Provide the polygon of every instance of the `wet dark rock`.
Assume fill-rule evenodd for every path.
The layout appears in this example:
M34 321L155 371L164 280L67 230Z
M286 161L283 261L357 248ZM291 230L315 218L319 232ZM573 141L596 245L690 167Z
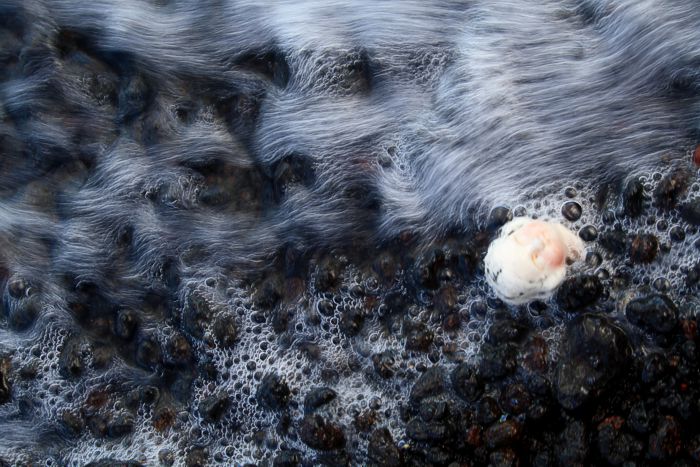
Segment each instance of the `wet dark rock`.
M430 368L420 376L413 386L410 393L410 399L413 404L417 403L423 400L424 398L438 395L443 393L445 388L445 376L443 368L438 366L435 366Z
M287 331L289 327L290 317L290 311L285 307L276 307L272 313L272 318L271 323L273 331L277 334L281 334Z
M515 383L506 387L501 393L500 402L501 407L507 412L513 415L518 415L525 412L529 407L531 403L531 396L523 384L519 383Z
M631 407L627 421L628 426L635 432L641 434L648 433L651 427L652 418L646 409L643 402L637 402Z
M416 285L420 288L431 290L435 290L439 288L440 282L441 271L445 265L445 255L443 251L439 249L434 250L421 256L416 262L413 267L412 275Z
M700 198L696 198L683 204L679 209L681 217L687 222L692 225L696 226L700 226Z
M489 449L493 449L510 445L516 442L522 435L522 425L512 419L507 420L496 423L488 428L484 433L484 440L486 445Z
M651 332L662 333L667 333L674 329L677 324L678 318L678 308L667 296L659 294L655 294L644 297L638 298L629 302L626 306L625 313L628 320L633 324Z
M180 366L185 365L191 361L192 357L192 349L189 342L187 340L181 333L174 333L173 335L169 336L166 345L166 362L171 365Z
M586 225L581 228L578 233L579 237L584 241L589 242L596 240L598 237L598 230L594 226L590 225Z
M644 187L642 181L637 176L627 182L622 194L623 208L626 215L631 218L638 217L643 211L645 195L644 194Z
M103 459L94 461L84 465L84 467L144 467L144 464L136 461L132 461L120 460L112 458Z
M635 263L651 263L655 258L659 248L659 243L657 237L652 234L639 234L634 237L630 245L629 252L630 259Z
M506 448L504 449L500 449L491 453L489 456L489 467L517 467L520 465L518 456L514 450L510 448Z
M661 180L654 191L654 200L656 201L657 205L665 209L670 209L676 206L679 198L686 192L690 176L685 171L677 170L670 173Z
M132 415L123 412L115 415L108 421L107 428L107 436L111 438L120 438L134 431L134 420Z
M598 240L599 245L610 253L620 255L624 254L627 248L627 234L621 229L613 229L611 230L607 230L601 233Z
M642 367L641 378L644 383L654 383L656 382L667 373L669 367L667 358L662 354L658 352L653 352L646 355L642 363Z
M273 467L296 467L301 466L303 461L303 457L299 451L293 450L283 450L274 458L272 463Z
M631 354L627 338L623 331L602 315L585 314L576 317L568 324L564 336L562 353L556 367L556 394L560 404L567 409L575 409L593 397L597 397L624 366Z
M18 300L26 298L35 293L36 287L27 279L23 277L19 276L14 276L7 282L7 289L9 296L13 298Z
M581 421L572 421L566 427L561 435L559 448L555 451L557 455L560 465L584 465L588 454L588 449L589 441L585 426Z
M510 343L498 346L493 346L484 342L479 353L480 359L478 366L478 375L486 380L494 380L500 378L513 372L516 366L516 361L517 349L514 345Z
M137 364L143 368L154 371L161 362L162 354L160 346L155 336L148 334L139 336L137 345L135 359Z
M33 297L31 297L26 299L16 300L12 303L5 304L4 310L0 304L0 316L4 314L7 318L7 322L11 330L19 332L29 329L37 319L40 313L40 303Z
M77 336L71 336L65 340L59 356L59 371L62 376L66 378L77 378L82 374L85 368L84 360L81 347L84 342Z
M213 423L220 420L231 405L231 400L227 393L223 392L218 392L206 397L199 403L199 413L206 422Z
M385 379L391 378L394 374L394 369L395 361L393 353L389 350L384 351L384 352L372 355L372 361L375 372L381 377Z
M393 280L400 265L397 262L396 258L389 252L382 252L376 258L372 266L374 270L384 282L387 282Z
M673 459L681 450L682 446L681 441L681 426L675 417L668 415L660 418L656 429L649 437L649 456L653 459L661 461L667 461Z
M330 450L342 448L345 444L345 436L342 430L339 426L327 421L319 415L312 414L305 416L301 423L299 430L299 436L302 442L313 449L320 450Z
M258 403L266 409L276 411L284 409L288 404L290 396L290 390L285 380L275 373L269 373L263 378L258 387L256 395Z
M483 392L483 384L478 377L476 370L473 366L467 363L462 363L453 370L451 377L452 386L458 396L459 396L468 402L474 402Z
M134 310L126 309L119 309L116 314L114 325L114 334L118 337L126 340L130 340L133 337L138 326L138 318L136 313Z
M196 339L203 340L205 330L213 315L213 312L209 304L203 296L197 291L192 291L189 295L184 309L182 318L184 331Z
M571 311L579 311L590 305L594 304L603 293L603 287L599 279L596 275L588 274L584 274L566 279L557 292L556 297L557 302L564 310Z
M61 420L62 424L66 427L71 434L76 435L81 433L85 426L85 423L83 419L80 414L72 411L66 410L61 415Z
M510 318L495 320L489 329L486 338L487 342L494 345L502 344L508 342L517 342L523 337L528 328L524 325Z
M368 445L367 454L369 465L379 467L399 467L403 465L401 453L395 443L388 429L384 428L380 428L371 433Z
M2 358L0 361L0 405L8 402L11 398L12 388L9 379L10 366L10 362L9 358Z
M498 420L502 413L498 402L493 397L487 396L483 396L478 402L476 406L476 417L478 422L483 425L489 425Z
M275 277L268 277L256 288L252 296L253 303L258 308L264 310L271 310L279 302L283 295L283 286L279 279Z
M334 257L327 256L319 262L316 273L315 288L320 292L328 292L333 290L340 284L342 269L342 265Z
M511 210L506 207L499 206L494 208L489 214L486 225L487 229L493 232L497 230L502 226L513 219L513 215Z
M206 449L201 447L195 447L188 452L185 457L185 465L188 467L207 467L209 464L209 455Z
M175 462L175 454L171 450L167 449L161 449L158 454L158 458L161 465L165 467L171 467Z
M304 400L304 409L306 413L310 413L314 411L318 408L332 401L337 397L337 393L333 389L326 387L318 387L310 390L307 394Z
M433 332L429 330L425 324L421 322L413 322L406 320L404 323L404 327L403 331L406 338L405 349L424 352L428 350L433 341L434 336Z
M565 219L573 222L579 220L582 214L582 209L581 205L577 202L573 201L566 201L561 208L561 212Z
M352 337L358 335L362 329L364 322L364 315L362 310L352 308L347 310L341 315L340 322L340 331L347 336Z
M621 417L615 416L607 418L597 426L597 441L598 451L601 457L607 462L612 465L620 465L629 458L636 447L636 439L623 431L624 421Z
M455 427L447 404L442 401L425 401L420 408L420 417L411 418L406 426L406 432L407 436L415 441L426 442L434 445L452 438L455 433Z
M214 322L213 328L215 337L219 346L223 348L229 348L234 345L238 337L238 329L235 318L232 314L222 313L217 316Z

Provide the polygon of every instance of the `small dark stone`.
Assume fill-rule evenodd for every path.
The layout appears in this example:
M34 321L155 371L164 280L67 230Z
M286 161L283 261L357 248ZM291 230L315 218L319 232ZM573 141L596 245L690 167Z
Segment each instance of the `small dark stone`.
M390 349L383 352L372 355L372 361L374 368L375 372L381 377L385 379L391 378L394 374L394 370L395 360L393 354Z
M500 403L501 407L507 412L513 415L518 415L525 412L529 407L531 403L531 397L524 385L520 383L516 383L508 386L501 392Z
M184 331L196 339L203 339L206 327L212 318L213 312L207 300L197 291L192 291L188 297L186 305L183 311L183 315L182 319Z
M520 340L527 329L526 326L510 318L495 320L489 329L486 338L486 342L496 345L508 342L516 342Z
M258 403L266 409L276 411L281 410L287 406L290 396L290 390L285 380L275 373L269 373L263 378L258 387L256 395Z
M171 450L167 449L161 449L158 454L158 458L161 465L165 467L171 467L175 462L175 455Z
M572 466L579 466L586 465L585 461L588 454L588 446L589 444L585 426L581 421L575 420L568 424L561 435L559 448L555 451L559 461L559 465Z
M621 465L625 460L629 459L635 446L635 442L634 438L623 431L624 421L621 417L615 416L607 418L597 426L597 440L598 450L602 458L612 465Z
M607 385L623 368L631 353L627 338L623 331L602 315L584 314L578 316L568 323L564 337L562 353L557 364L555 380L557 398L562 406L567 409L575 409L591 398L601 393Z
M74 412L66 410L61 415L61 421L64 426L74 435L78 434L85 428L85 423L79 413Z
M629 254L633 263L649 263L654 260L658 252L659 244L657 237L652 234L639 234L634 237L630 245Z
M476 417L478 422L483 425L489 425L498 420L502 413L498 402L493 397L485 396L478 401L476 408Z
M334 290L339 285L342 267L335 258L329 256L324 258L320 261L316 271L315 288L321 292L328 292Z
M641 375L641 378L643 382L648 384L657 382L668 372L668 360L664 355L657 352L653 352L648 354L644 357Z
M370 436L367 452L367 456L369 461L369 465L375 467L399 467L403 465L402 456L391 435L388 429L381 428L374 431Z
M588 274L581 275L569 278L561 285L557 293L556 298L557 303L565 310L570 311L577 311L582 309L595 303L603 293L603 287L599 279L596 275Z
M179 366L186 365L192 358L192 349L190 344L184 336L178 332L176 332L169 336L166 345L166 362L171 365Z
M461 363L452 371L451 378L452 386L458 396L469 402L473 402L480 396L483 391L483 384L478 377L476 372L472 365L465 363Z
M519 461L518 456L514 450L510 448L503 448L505 449L500 449L493 452L489 455L489 467L517 467L520 465Z
M111 438L120 438L134 431L134 421L132 415L125 413L119 413L110 419L107 425L107 436Z
M669 239L673 242L679 243L685 240L686 234L683 228L679 226L674 226L670 229L669 234Z
M341 315L340 322L340 331L347 336L352 337L358 335L362 329L364 322L364 315L362 310L352 308L347 310Z
M142 367L154 371L161 362L162 355L160 347L155 336L147 335L149 334L140 336L137 346L135 359L137 364Z
M224 348L229 348L234 345L238 337L238 329L235 318L232 314L227 313L223 313L218 315L214 322L214 326L213 327L215 336L219 345Z
M304 409L306 413L310 413L316 410L317 408L330 402L337 397L337 393L333 389L326 387L318 387L310 390L307 394L304 400Z
M85 366L81 349L82 341L78 336L72 336L65 340L59 356L59 373L66 378L77 378L83 373Z
M272 463L273 467L298 467L302 465L303 458L300 452L295 450L283 450L275 457Z
M568 201L563 204L561 211L563 217L570 221L576 221L581 218L582 212L582 208L580 204L574 201Z
M514 345L510 343L497 346L493 346L484 342L479 353L480 359L478 366L478 375L486 380L493 380L498 379L513 372L516 367L516 361L517 349Z
M408 321L404 321L404 333L406 337L406 341L405 346L406 350L411 350L425 352L428 350L433 341L434 335L423 322L412 322Z
M207 451L205 448L197 447L190 450L185 457L185 463L186 467L207 467L209 464L208 460L209 456Z
M486 445L489 449L493 449L510 445L516 442L522 435L522 426L512 418L495 424L489 427L484 433L484 440Z
M413 266L412 276L416 284L419 288L431 290L439 289L441 272L445 264L445 255L443 251L439 249L434 250L421 256Z
M395 277L397 270L399 266L396 260L392 254L388 252L381 252L373 263L373 269L379 276L382 280L386 282L391 280Z
M625 252L627 245L627 235L622 229L614 229L601 232L599 239L599 245L607 251L611 253L620 255Z
M660 333L667 333L674 329L677 323L678 317L678 308L667 296L659 294L655 294L649 296L638 298L629 302L626 306L625 311L626 317L631 323L648 331Z
M314 414L304 416L299 429L299 436L302 442L313 449L325 451L342 448L345 444L345 437L341 428L333 423L327 421L321 416Z
M438 366L433 366L420 376L413 386L410 393L410 398L411 402L416 403L421 402L424 398L442 394L444 391L445 385L444 381L445 377L443 368Z
M638 217L643 211L645 195L644 194L644 187L642 181L637 176L627 182L622 194L623 208L626 215L631 218Z
M283 287L279 280L275 277L268 277L260 284L258 286L253 294L252 299L255 306L260 309L265 310L271 310L279 302L282 297L282 293Z
M683 219L690 224L696 226L700 226L700 198L696 198L683 204L680 208L680 214Z
M126 340L130 340L133 337L138 325L138 319L135 311L128 309L121 309L117 311L114 323L114 334L118 337Z
M675 417L668 415L660 418L657 428L649 437L649 456L653 459L663 461L674 459L678 455L681 450L682 445L681 432L681 427Z
M627 422L631 429L640 434L648 433L651 425L651 419L643 403L638 401L630 410Z
M676 206L679 198L681 196L686 192L690 176L685 172L681 170L678 170L670 173L661 180L654 191L654 199L659 206L665 209L670 209Z
M494 232L507 223L513 219L513 215L511 210L506 207L499 206L494 208L490 213L488 217L487 222L486 228L491 231Z
M218 392L206 397L200 402L198 410L204 421L211 423L219 421L231 405L231 400L227 393L223 392Z
M598 232L596 228L592 225L585 225L580 229L578 234L581 239L587 242L595 241L598 236Z
M0 360L0 405L5 403L9 401L11 397L12 389L8 376L10 369L10 363L9 359L4 358Z

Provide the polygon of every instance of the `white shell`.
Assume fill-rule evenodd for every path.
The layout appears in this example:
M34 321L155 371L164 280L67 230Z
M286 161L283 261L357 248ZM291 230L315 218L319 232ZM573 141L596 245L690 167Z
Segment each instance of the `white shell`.
M499 298L508 303L515 305L549 297L565 278L567 265L566 259L575 261L583 256L584 244L577 235L558 223L535 220L525 217L518 217L503 226L499 236L490 244L485 260L486 280ZM546 262L543 257L563 251L565 256L561 261ZM532 231L538 234L533 236Z

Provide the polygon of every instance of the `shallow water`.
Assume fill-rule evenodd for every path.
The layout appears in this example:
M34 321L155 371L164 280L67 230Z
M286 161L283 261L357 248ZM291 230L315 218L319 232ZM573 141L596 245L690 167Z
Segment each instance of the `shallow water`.
M612 462L601 446L605 419L624 417L623 459L639 463L700 461L700 439L692 425L700 380L695 363L698 257L700 215L689 214L699 190L693 156L698 141L700 13L692 2L679 0L473 1L407 1L259 2L148 0L109 2L0 0L0 377L0 458L12 465L79 465L107 459L155 465L257 464L356 465L381 462L375 449L381 428L388 428L394 447L383 450L411 465L536 463L547 453L552 464ZM572 267L570 277L595 274L602 290L590 302L567 310L565 297L513 309L493 299L480 270L486 246L503 220L489 213L497 206L510 208L507 214L556 219L576 232L593 225L600 235L586 243L590 258ZM600 313L630 347L616 347L586 368L597 375L590 400L573 408L562 386L579 315ZM677 308L668 329L627 313L629 301L655 293L665 293ZM314 410L328 425L313 432L303 401L312 387L332 388L336 397ZM482 386L477 400L468 400L453 384L457 368L473 368ZM417 381L430 367L440 368L444 388L427 397L411 396ZM678 450L655 452L665 418L671 416L682 429ZM508 403L508 387L526 386L530 407L549 407L541 418ZM637 234L653 234L658 241L651 261L639 261L633 246ZM558 454L579 422L586 429L584 454ZM261 381L274 372L290 392L267 404ZM648 431L634 429L630 407L642 400L652 414ZM416 425L438 423L437 403L448 404L439 436L416 433ZM524 435L491 443L498 424L514 422ZM650 355L660 355L673 368L645 381ZM521 331L509 341L493 337L492 324L504 321ZM509 351L516 366L496 371L483 362ZM498 399L500 421L483 421L478 406ZM582 206L581 219L566 221L560 208L572 199ZM342 431L343 442L322 450L312 439ZM605 245L605 233L623 230L620 251ZM641 188L635 199L628 189L635 178ZM541 356L534 368L527 355Z

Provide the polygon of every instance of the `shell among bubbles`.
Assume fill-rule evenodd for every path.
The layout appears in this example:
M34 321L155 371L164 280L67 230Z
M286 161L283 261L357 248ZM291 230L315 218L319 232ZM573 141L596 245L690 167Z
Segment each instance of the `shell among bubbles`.
M583 242L572 232L558 223L520 217L514 219L503 226L499 236L490 244L485 260L486 280L499 298L508 303L515 305L549 297L563 281L566 275L567 261L575 261L582 257L584 249Z

